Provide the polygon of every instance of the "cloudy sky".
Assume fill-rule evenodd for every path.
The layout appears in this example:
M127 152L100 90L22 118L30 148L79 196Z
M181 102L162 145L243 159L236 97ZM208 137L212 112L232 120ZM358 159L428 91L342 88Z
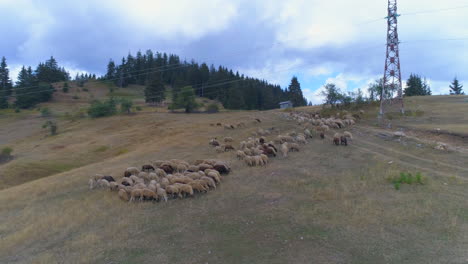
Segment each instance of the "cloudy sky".
M387 0L239 0L78 0L0 0L0 56L6 56L12 75L16 75L21 65L36 65L52 55L73 74L78 71L102 74L110 57L117 61L130 52L144 51L148 49L177 54L187 59L227 66L247 75L262 78L286 87L293 75L298 76L306 97L315 103L322 102L319 94L321 87L328 82L336 83L341 89L352 91L365 86L382 75L385 56ZM399 29L403 78L407 79L411 72L427 77L435 94L446 94L451 80L456 76L468 85L468 0L399 0Z

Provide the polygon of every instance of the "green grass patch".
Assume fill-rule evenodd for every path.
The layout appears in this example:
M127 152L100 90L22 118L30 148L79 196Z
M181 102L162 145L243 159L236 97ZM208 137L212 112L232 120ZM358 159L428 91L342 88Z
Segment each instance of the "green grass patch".
M399 176L395 177L391 177L389 180L394 186L395 190L400 190L402 184L406 184L410 185L414 184L418 184L422 185L423 183L423 177L421 173L419 172L414 175L410 173L406 173L402 172Z
M105 145L101 146L100 146L94 149L93 152L99 153L107 151L109 148L109 146L103 146Z
M124 148L125 149L121 149L116 152L115 156L117 156L125 154L129 152L129 150Z

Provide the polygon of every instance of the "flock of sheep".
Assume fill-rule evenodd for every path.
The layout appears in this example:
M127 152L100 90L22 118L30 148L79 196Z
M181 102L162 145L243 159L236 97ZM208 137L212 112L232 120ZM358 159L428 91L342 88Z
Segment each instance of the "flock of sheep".
M360 116L356 114L355 115L349 114L346 110L341 113L337 113L336 115L329 118L325 118L321 117L319 113L296 112L292 112L283 115L286 119L291 120L297 121L298 125L311 128L319 133L321 139L325 139L325 133L331 129L342 129L353 125L356 123L356 119L360 119ZM348 140L352 139L352 135L349 131L345 131L343 134L339 133L335 133L333 137L332 143L338 146L341 145L348 146ZM364 110L360 110L360 115L364 114Z
M191 164L181 160L174 159L167 161L157 161L150 165L143 165L140 171L137 167L131 167L126 169L122 178L115 180L113 176L95 175L90 178L88 183L90 189L103 188L118 192L118 195L122 200L131 202L148 200L157 201L167 201L172 198L179 198L190 197L197 193L205 193L212 189L216 189L216 186L221 182L223 174L228 174L231 170L229 165L223 161L210 159L198 160Z

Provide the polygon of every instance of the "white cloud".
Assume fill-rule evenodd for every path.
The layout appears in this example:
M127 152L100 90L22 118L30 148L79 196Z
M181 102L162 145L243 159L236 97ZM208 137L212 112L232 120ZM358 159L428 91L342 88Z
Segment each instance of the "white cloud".
M288 60L283 60L276 62L272 61L268 61L260 68L242 68L238 70L243 73L244 73L248 76L268 80L270 83L282 85L280 86L285 87L288 85L291 78L294 74L294 71L302 67L304 63L302 59L298 58L294 59Z

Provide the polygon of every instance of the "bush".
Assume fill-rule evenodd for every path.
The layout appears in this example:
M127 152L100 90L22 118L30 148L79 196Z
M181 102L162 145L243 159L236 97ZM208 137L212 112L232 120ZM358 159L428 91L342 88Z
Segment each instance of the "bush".
M217 104L213 103L211 104L209 104L206 109L206 112L211 113L215 113L219 112L219 106Z
M117 111L115 99L111 98L105 101L101 101L97 100L93 101L89 109L88 110L88 115L93 118L96 118L110 116L114 115Z
M58 127L56 122L51 120L46 121L43 125L42 128L49 128L50 130L50 135L54 136L55 134L56 136Z
M120 99L120 108L122 113L126 113L125 112L129 114L131 113L131 109L133 105L133 102L129 99L125 98L121 98L123 99Z
M69 92L69 88L67 87L63 87L62 90L62 92L67 93Z
M16 107L18 108L15 108L15 113L20 113L21 109L20 111L20 108Z
M42 118L43 117L50 117L51 115L51 110L50 112L49 108L45 107L40 110Z
M400 177L392 178L391 181L397 191L398 189L399 191L401 184L408 184L410 185L414 183L421 184L423 184L423 181L421 173L418 172L414 177L411 173L406 173L402 172L399 176Z
M4 147L3 149L2 147L1 155L4 156L11 156L11 154L13 151L14 150L10 147Z
M136 106L136 111L142 111L142 107L140 106Z

